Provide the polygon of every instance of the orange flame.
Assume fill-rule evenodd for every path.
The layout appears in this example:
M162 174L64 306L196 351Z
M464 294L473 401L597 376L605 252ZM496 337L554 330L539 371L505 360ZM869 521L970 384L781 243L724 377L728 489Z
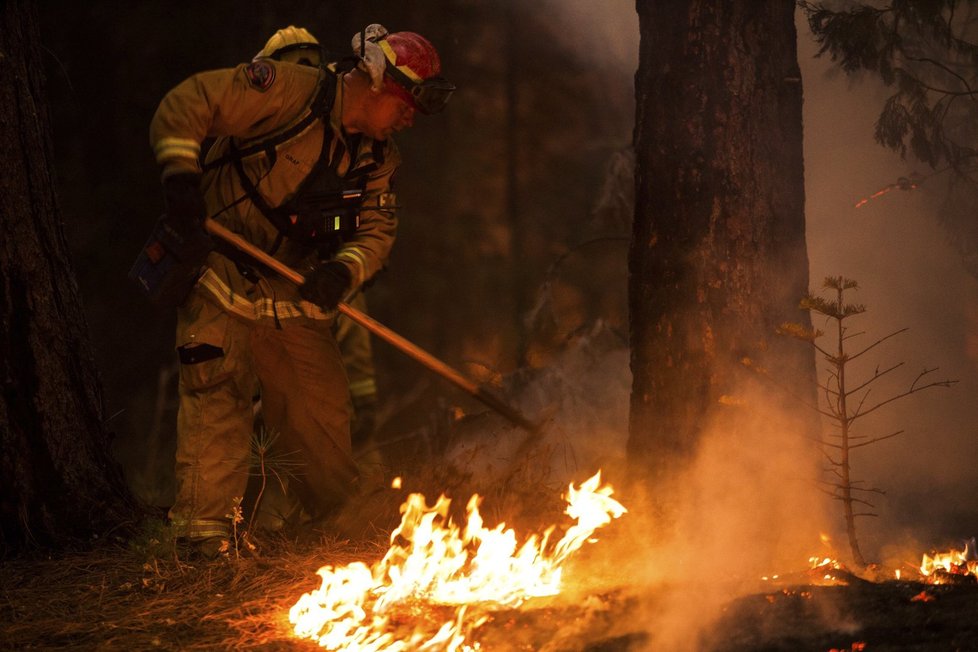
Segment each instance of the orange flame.
M323 579L319 589L303 595L289 612L296 636L309 638L332 650L362 650L397 652L404 650L473 650L465 642L472 630L484 622L485 618L466 618L466 606L476 604L517 606L530 597L556 595L560 590L563 561L590 539L594 531L628 511L612 497L611 485L601 485L599 472L576 488L571 484L565 497L568 503L565 513L577 520L554 546L549 545L555 526L548 527L541 536L532 535L519 546L515 532L502 524L487 530L479 513L480 496L474 494L467 505L467 523L462 530L448 516L450 500L443 495L430 508L421 494L411 494L401 508L403 521L391 534L391 545L383 559L370 567L360 561L343 567L324 566L316 572ZM407 635L398 636L393 633L395 608L420 603L454 606L453 617L434 625L422 623Z
M936 553L932 556L924 553L919 569L921 574L931 582L936 584L943 583L946 575L978 575L978 561L974 560L966 547L963 551L954 550L944 553Z

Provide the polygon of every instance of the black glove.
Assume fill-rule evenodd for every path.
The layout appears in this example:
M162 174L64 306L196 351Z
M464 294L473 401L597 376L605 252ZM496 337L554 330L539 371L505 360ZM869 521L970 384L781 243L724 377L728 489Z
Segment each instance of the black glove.
M178 173L166 177L163 181L166 220L182 235L188 237L202 230L202 224L206 215L205 204L199 187L200 183L200 175L193 173Z
M305 282L299 287L299 293L302 298L315 304L325 310L333 310L343 298L350 288L352 275L346 265L334 260L317 265L305 278Z

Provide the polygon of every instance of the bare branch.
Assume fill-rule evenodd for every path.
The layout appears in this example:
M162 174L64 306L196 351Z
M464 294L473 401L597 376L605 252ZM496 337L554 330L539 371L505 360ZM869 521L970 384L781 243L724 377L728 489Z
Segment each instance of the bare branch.
M848 334L848 329L844 329L846 333L843 337L841 341L845 342L851 339L864 335L866 331L859 331L854 333Z
M856 353L849 356L849 360L855 360L884 342L899 334L903 333L909 330L909 328L904 328L891 333L879 339L864 349Z
M910 395L924 390L929 388L938 387L949 387L959 381L951 380L938 381L917 387L915 385L916 379L911 387L906 391L889 398L875 405L858 416L864 416L870 414L883 406ZM918 381L921 376L918 376Z
M903 429L884 436L882 436L873 438L866 441L855 444L850 444L850 449L859 448L865 446L894 437L903 433Z
M900 362L881 372L877 369L874 374L870 379L858 386L847 392L847 396L857 392L891 372L901 367L905 363Z
M862 397L859 402L852 414L849 420L850 423L854 422L857 418L861 415L863 407L871 392L867 391Z
M837 367L830 367L825 370L828 375L827 381L834 381L838 388L838 372L836 371Z
M879 495L886 495L886 492L878 488L872 487L874 488L868 488L850 487L854 491L859 491L867 493L871 493Z
M840 416L838 410L835 405L836 401L835 399L839 396L837 392L830 392L826 387L825 398L825 402L827 406L828 415L834 419L838 419ZM819 408L819 412L824 414L821 408Z
M816 412L822 415L836 420L839 416L832 411L826 411L820 408L816 408Z
M835 390L833 390L825 384L819 383L821 382L816 382L816 388L823 391L823 393L834 396L838 394Z
M822 451L822 454L830 464L834 467L840 466L840 462L838 462L832 458L828 452ZM831 469L831 472L837 473L836 469Z
M925 376L925 375L938 370L939 366L931 369L924 369L915 379L911 385L911 391L915 391L917 382ZM959 382L956 380L950 380L949 379L942 381L937 381L927 386L937 385L948 387ZM924 387L919 388L924 390Z
M820 353L826 358L833 361L834 357L833 355L821 347L816 343L812 341L812 345L815 350Z

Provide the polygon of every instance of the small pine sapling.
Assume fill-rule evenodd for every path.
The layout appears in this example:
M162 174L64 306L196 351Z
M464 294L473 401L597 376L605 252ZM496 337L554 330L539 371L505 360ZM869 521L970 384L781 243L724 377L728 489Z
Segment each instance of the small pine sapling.
M835 433L821 442L831 479L824 482L826 493L842 503L851 555L857 565L866 566L856 534L856 518L866 516L878 517L869 498L874 494L884 494L881 489L861 486L865 483L852 476L852 451L898 436L903 430L877 436L856 434L853 427L856 422L888 404L929 388L951 386L957 380L927 381L927 377L937 368L926 368L919 372L906 389L873 403L868 403L872 386L884 377L901 367L902 361L882 369L878 366L868 378L853 379L848 377L851 363L888 340L908 330L904 328L884 336L855 352L846 349L850 340L864 333L849 333L848 320L865 312L866 308L861 304L845 303L845 292L859 289L856 281L840 276L824 278L823 288L833 296L826 298L809 293L801 300L800 308L824 316L831 327L831 347L824 347L818 342L825 332L797 323L785 323L778 329L781 333L809 343L827 365L825 382L818 380L818 389L822 399L815 409L833 423Z

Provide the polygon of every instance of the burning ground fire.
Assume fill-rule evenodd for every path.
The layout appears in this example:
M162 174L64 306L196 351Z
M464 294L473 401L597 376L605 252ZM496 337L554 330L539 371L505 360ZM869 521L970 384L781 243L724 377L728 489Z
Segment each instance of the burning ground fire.
M319 589L303 595L289 612L296 636L312 639L327 649L397 652L409 650L478 651L479 643L469 643L471 632L485 622L492 608L517 607L529 598L556 595L561 591L562 566L566 559L590 539L594 531L628 511L612 497L613 487L601 484L600 471L577 488L571 483L565 496L568 506L564 512L576 521L555 544L551 542L557 526L550 526L540 535L531 535L519 546L516 534L502 523L488 530L479 512L480 497L474 494L467 504L467 523L461 529L449 517L450 500L443 495L430 507L422 494L411 494L401 508L402 522L391 534L391 545L383 559L369 567L360 561L343 567L324 566L316 572L323 579Z
M978 583L978 552L975 539L971 538L966 544L963 550L951 550L947 552L923 554L919 566L915 567L909 564L907 573L898 568L889 575L876 565L871 565L868 569L876 580L889 579L912 581L933 585L950 584L971 584ZM843 563L831 557L809 557L810 569L805 573L810 584L846 584L855 581L866 581L865 579L849 571ZM780 582L783 578L777 574L760 578L766 582Z
M936 553L932 556L924 553L919 570L920 574L924 577L926 582L933 584L939 584L958 583L966 581L971 582L978 580L978 557L975 553L975 541L973 537L962 551L954 550L944 553Z

